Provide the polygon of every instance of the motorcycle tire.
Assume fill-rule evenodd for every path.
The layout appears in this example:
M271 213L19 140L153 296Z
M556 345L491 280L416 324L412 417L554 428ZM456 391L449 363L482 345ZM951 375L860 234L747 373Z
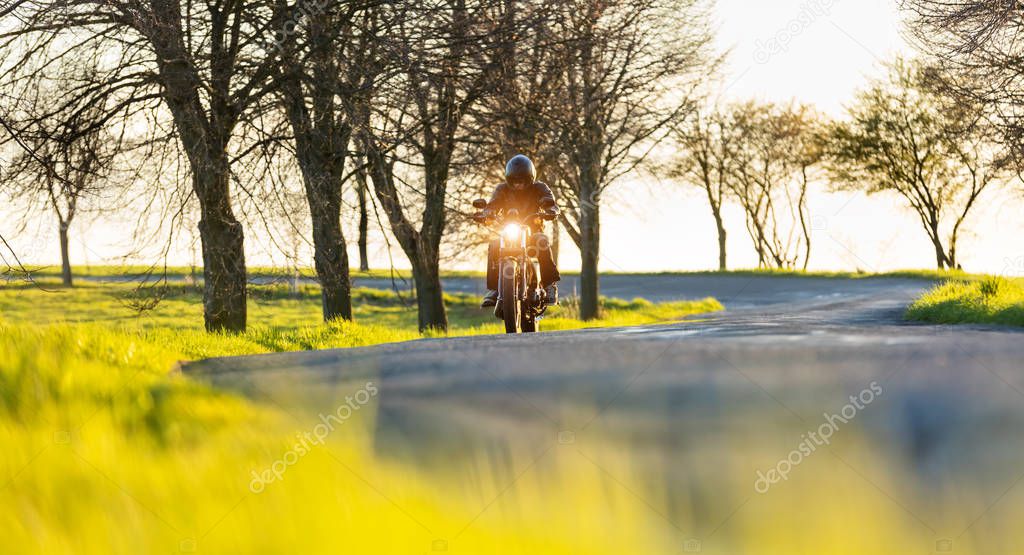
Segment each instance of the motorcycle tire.
M521 329L522 311L522 304L518 297L518 293L516 281L518 271L508 271L503 267L499 275L501 276L499 293L502 305L502 313L506 331L507 334L513 334L520 333Z

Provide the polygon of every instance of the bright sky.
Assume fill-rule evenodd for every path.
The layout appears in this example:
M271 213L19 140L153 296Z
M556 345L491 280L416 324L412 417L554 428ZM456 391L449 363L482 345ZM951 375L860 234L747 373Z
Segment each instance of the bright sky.
M843 105L868 76L875 74L879 63L910 51L903 40L895 0L718 0L717 17L719 22L718 42L721 49L732 49L726 79L727 95L731 97L786 101L793 98L816 105L819 109L833 116L841 115Z
M718 46L732 51L724 78L728 100L754 99L785 102L792 99L811 104L832 117L843 117L843 108L867 79L880 74L879 65L897 55L914 55L902 35L896 0L717 0ZM934 267L934 253L918 223L896 196L828 193L818 187L809 203L815 225L810 269L882 271L896 269ZM668 182L652 187L659 201L645 203L645 210L612 209L602 234L603 268L611 270L691 270L713 268L718 260L714 225L701 192L680 190ZM959 250L965 269L1001 273L1009 266L1024 270L1024 246L1018 238L1024 236L1019 217L1024 201L1019 194L990 194L971 219L970 233L962 237ZM742 213L734 206L727 209L729 267L755 267L757 261L745 230ZM620 187L616 193L622 198L634 198L630 187ZM567 253L562 256L563 264L575 263L575 257Z
M843 107L868 77L879 74L879 64L897 54L912 54L903 39L894 0L717 0L718 46L733 50L723 78L729 99L796 100L813 104L832 117L842 117ZM654 271L710 269L717 265L717 244L713 224L703 194L671 183L642 184L625 182L613 190L603 214L602 269L612 271ZM815 226L811 269L883 271L892 269L932 267L935 261L926 237L899 199L889 196L869 197L852 193L831 194L818 188L809 202ZM962 238L960 253L967 270L1001 272L1009 266L1024 270L1024 235L1019 216L1024 199L1006 194L992 194L973 217L970 232ZM73 251L74 262L104 263L124 252L124 246L110 242L112 223L77 224L78 230ZM754 267L757 262L739 209L727 208L730 267ZM26 258L41 263L60 259L49 222L40 222L40 229L51 234L37 239L22 236L16 244L32 255ZM247 231L248 263L261 265L281 261L280 255L273 255ZM578 253L566 247L560 259L563 269L578 268ZM374 248L375 266L387 266L388 258L382 241L377 240ZM187 264L191 256L183 249L169 261L173 264ZM397 246L394 250L396 266L408 267ZM354 230L349 222L348 236L352 240L351 257L355 261ZM466 267L484 269L482 262Z

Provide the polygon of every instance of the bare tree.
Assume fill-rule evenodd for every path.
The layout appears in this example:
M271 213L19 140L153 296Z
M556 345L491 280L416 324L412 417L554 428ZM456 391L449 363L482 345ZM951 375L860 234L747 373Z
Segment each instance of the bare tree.
M356 121L367 111L368 91L384 66L378 59L379 48L377 36L384 12L373 1L356 0L343 2L326 2L297 28L294 40L283 48L281 91L287 117L294 134L295 150L305 185L312 221L315 266L321 287L324 320L352 319L349 261L341 221L343 184L346 180L346 162ZM361 224L361 254L365 263L365 219ZM365 192L359 191L362 207L361 217L365 217ZM360 161L357 172L364 172Z
M751 102L733 107L728 125L734 128L735 135L732 141L733 166L728 183L731 192L745 212L747 229L755 247L761 267L794 268L801 265L806 268L810 254L811 240L808 227L807 194L811 179L811 168L819 161L821 154L816 137L816 116L809 108L802 106L780 106Z
M497 66L495 59L502 21L496 14L503 8L504 0L434 0L417 4L415 10L400 2L395 8L405 14L390 30L393 58L401 72L400 77L375 90L374 112L364 131L360 145L367 158L370 179L381 207L389 221L391 230L411 264L416 289L420 329L446 330L448 325L439 270L442 237L445 233L449 208L446 203L453 164L460 148L468 140L463 133L465 116L477 102L492 91ZM412 214L419 207L418 226Z
M15 30L1 35L8 52L18 56L9 67L21 67L42 56L56 60L86 55L98 49L110 53L108 68L97 83L82 83L66 92L65 103L96 95L96 90L119 93L124 100L110 108L111 114L142 104L159 99L169 111L189 164L193 191L200 204L201 218L199 225L204 261L204 320L209 331L246 329L246 276L243 228L233 212L231 190L231 143L234 131L249 107L273 88L270 80L277 60L274 49L264 49L265 36L284 26L290 15L285 3L265 4L238 0L210 3L182 3L172 0L73 0L49 2L23 0L8 8L20 21Z
M983 0L901 0L900 5L910 15L909 28L920 49L938 69L926 75L935 84L974 105L983 107L1016 160L1019 172L1024 165L1024 59L1020 55L1019 43L1024 36L1024 19L1018 2Z
M25 90L16 106L10 106L0 118L11 139L20 149L6 170L0 173L0 187L31 206L37 201L44 203L57 220L63 285L70 288L73 284L69 247L69 228L89 200L98 200L104 187L112 188L113 163L120 150L120 141L102 123L107 119L102 107L90 106L72 113L49 114L55 92L67 87L67 79L53 79L38 83L32 92ZM25 210L24 217L32 216L36 211Z
M961 267L957 249L960 233L972 209L983 192L1003 177L1005 160L992 140L992 134L978 105L944 95L928 87L927 70L919 64L897 60L890 68L888 79L878 81L859 94L856 103L849 111L849 121L832 125L828 151L831 175L840 186L865 190L869 193L894 192L903 197L915 213L933 245L937 267L952 269Z
M373 199L368 199L368 179L364 160L361 156L356 158L355 164L355 186L358 204L358 232L357 243L359 255L359 269L363 272L368 272L370 268L368 250L369 210L369 206Z
M701 0L642 0L636 1L566 0L552 3L556 21L553 36L562 37L562 55L550 58L564 67L554 108L550 111L561 130L557 138L561 155L558 164L564 171L564 186L559 192L566 209L562 224L581 252L581 288L580 315L585 320L599 316L600 204L605 190L643 162L654 145L667 135L670 123L691 107L687 100L700 80L712 69L709 54L711 36L707 24L707 4Z
M719 271L727 270L727 233L722 212L723 206L728 199L730 189L729 184L735 165L735 129L726 113L716 108L705 111L697 109L673 129L673 139L680 147L667 168L667 176L680 179L690 186L700 187L706 194L716 227L719 251Z

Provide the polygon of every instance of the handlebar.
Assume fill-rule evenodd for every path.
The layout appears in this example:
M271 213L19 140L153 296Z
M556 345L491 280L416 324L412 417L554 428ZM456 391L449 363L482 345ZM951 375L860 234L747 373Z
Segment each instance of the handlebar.
M509 220L520 220L520 224L532 219L540 219L546 221L554 221L560 213L554 210L539 211L531 215L526 218L520 219L517 211L513 209L510 213L503 214L502 221ZM473 215L473 220L482 224L491 221L499 220L499 217L485 210Z

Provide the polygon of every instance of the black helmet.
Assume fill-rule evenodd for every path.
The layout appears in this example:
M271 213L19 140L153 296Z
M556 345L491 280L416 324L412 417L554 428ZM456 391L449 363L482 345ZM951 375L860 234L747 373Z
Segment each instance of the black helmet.
M514 188L519 189L534 183L537 175L535 166L531 160L526 156L521 154L515 156L508 161L506 165L505 177L508 184Z

